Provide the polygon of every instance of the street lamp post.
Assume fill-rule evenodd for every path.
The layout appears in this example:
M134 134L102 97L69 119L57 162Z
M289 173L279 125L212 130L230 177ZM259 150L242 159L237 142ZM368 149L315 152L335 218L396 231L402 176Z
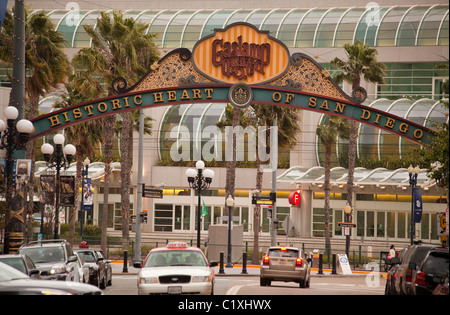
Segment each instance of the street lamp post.
M81 200L81 209L80 214L81 212L80 221L80 237L82 241L83 239L83 227L85 214L84 207L84 194L85 194L84 190L85 186L84 179L87 178L88 174L89 164L90 166L90 161L88 157L84 160L83 165L83 167L81 172L82 178Z
M24 149L30 134L34 132L34 126L30 121L23 119L20 120L16 123L19 113L18 109L12 105L5 108L4 114L7 120L6 124L3 120L0 120L0 149L5 150L6 152L6 163L4 173L6 177L5 180L5 197L6 205L5 230L4 253L15 253L17 248L11 244L14 243L20 243L20 240L23 240L23 219L22 214L15 210L12 206L13 195L15 190L13 186L13 170L14 160L13 155L15 150L20 149ZM9 242L13 237L16 241L14 242Z
M44 143L41 147L41 151L43 154L48 167L56 169L56 187L55 216L54 239L58 239L59 214L60 192L60 171L62 168L66 169L70 164L76 152L76 148L71 144L67 144L63 149L63 145L65 141L65 136L58 134L54 136L53 140L56 146L56 150L52 145L48 143Z
M347 203L345 207L344 206L345 220L346 223L350 223L351 221L351 219L352 207ZM349 227L344 227L344 229L347 229L346 233L346 254L348 258L349 256L350 240L350 236L351 228Z
M414 188L416 187L418 174L420 173L420 169L417 165L414 169L411 164L408 168L409 178L409 183L411 187L411 199L412 197L411 206L411 220L410 235L411 241L410 239L410 244L413 245L415 229L414 216Z
M193 169L187 169L186 174L190 188L191 188L197 191L198 195L197 223L197 247L200 248L200 239L201 219L201 213L202 215L201 207L201 191L208 189L211 183L214 176L214 172L209 169L204 170L206 164L200 160L195 163L196 165L197 171Z
M226 200L226 204L228 208L228 215L229 213L228 220L228 246L227 261L226 268L233 268L232 261L231 263L232 257L231 259L232 253L231 235L232 219L232 210L234 206L234 200L230 194Z

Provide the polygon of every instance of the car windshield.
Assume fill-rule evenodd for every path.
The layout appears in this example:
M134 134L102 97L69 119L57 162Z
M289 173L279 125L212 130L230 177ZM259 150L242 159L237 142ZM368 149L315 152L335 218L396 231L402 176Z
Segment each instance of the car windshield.
M97 261L93 252L91 251L78 251L79 255L87 262L92 262L96 263L96 261Z
M144 267L154 267L177 266L207 266L207 262L201 252L189 250L168 250L166 251L156 251L151 253L145 263Z
M23 261L22 258L16 257L18 258L0 258L0 262L2 262L24 273L26 273L27 272Z
M274 249L269 249L268 257L290 257L294 258L298 257L298 250L293 249L278 248Z
M20 279L28 279L29 277L25 274L12 267L0 262L0 282L4 281L8 281Z
M45 263L64 262L65 258L64 251L62 247L58 246L59 247L34 247L22 248L19 253L28 255L35 264Z

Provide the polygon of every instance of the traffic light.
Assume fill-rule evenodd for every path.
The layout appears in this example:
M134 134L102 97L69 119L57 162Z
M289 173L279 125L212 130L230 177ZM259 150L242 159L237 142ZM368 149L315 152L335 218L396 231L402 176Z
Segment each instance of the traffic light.
M273 206L268 206L267 218L268 217L270 219L272 218L273 210Z
M148 217L147 212L145 209L144 211L140 213L140 222L143 223L147 224L148 220Z

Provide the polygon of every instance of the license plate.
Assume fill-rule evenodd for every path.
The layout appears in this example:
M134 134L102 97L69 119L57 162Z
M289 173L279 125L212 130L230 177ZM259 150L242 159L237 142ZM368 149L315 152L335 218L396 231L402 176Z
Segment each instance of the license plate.
M278 263L278 265L286 265L287 263L287 261L285 260L279 260Z
M182 292L182 287L180 286L169 286L168 289L168 294L181 294Z

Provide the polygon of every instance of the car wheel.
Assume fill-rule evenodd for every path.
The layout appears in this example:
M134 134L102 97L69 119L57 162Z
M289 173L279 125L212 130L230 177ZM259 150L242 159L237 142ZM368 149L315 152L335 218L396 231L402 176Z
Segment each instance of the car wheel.
M261 277L260 278L260 285L263 286L270 286L271 284L271 280L269 279L265 279Z

